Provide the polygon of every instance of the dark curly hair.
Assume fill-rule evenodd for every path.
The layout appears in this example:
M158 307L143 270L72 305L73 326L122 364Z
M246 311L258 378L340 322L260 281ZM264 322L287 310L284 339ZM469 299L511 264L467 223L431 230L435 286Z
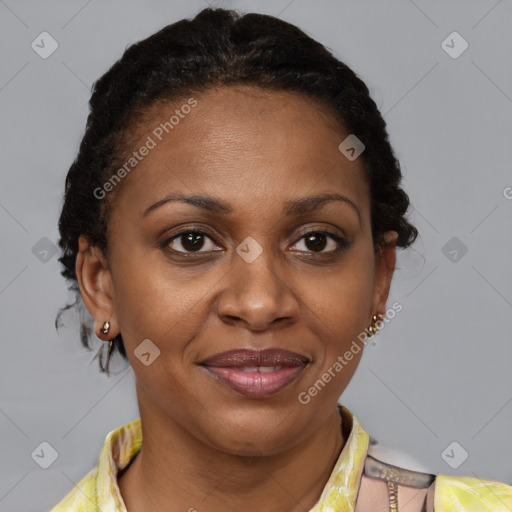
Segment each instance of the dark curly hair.
M372 235L376 249L383 242L382 236L388 229L398 232L397 246L404 248L412 244L419 233L405 218L409 203L409 197L400 187L402 177L399 164L389 143L385 122L363 81L346 65L333 56L330 51L295 26L272 16L252 13L243 15L231 10L205 8L192 19L184 19L165 27L144 40L127 47L123 55L93 86L85 132L77 156L66 176L64 202L59 222L62 274L70 283L69 289L76 293L76 302L62 309L56 319L56 326L63 311L73 306L82 306L75 269L79 236L84 234L92 244L106 251L109 212L120 187L106 199L99 200L92 192L105 183L129 152L133 129L155 103L180 99L216 86L246 84L269 90L290 91L300 93L327 107L348 133L356 134L366 147L361 156L370 193ZM127 360L122 338L119 333L108 350L108 359L115 349ZM91 329L81 321L81 341L87 349ZM105 371L100 357L100 371Z

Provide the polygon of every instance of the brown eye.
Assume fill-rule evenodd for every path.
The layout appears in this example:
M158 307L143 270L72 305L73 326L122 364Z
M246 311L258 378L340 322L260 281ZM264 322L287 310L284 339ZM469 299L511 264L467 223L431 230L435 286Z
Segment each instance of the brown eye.
M308 235L304 238L305 244L308 249L322 251L326 247L327 243L327 239L326 235L320 233L316 233Z
M299 251L308 252L328 253L337 251L347 247L349 245L347 241L341 237L332 233L320 231L312 231L302 236L294 245L296 245L303 240L303 245L306 249L298 249Z
M190 230L186 231L182 231L166 241L164 245L172 250L172 251L180 253L197 252L207 252L215 250L216 245L210 237L206 233L199 231ZM206 247L206 251L202 251L200 250Z

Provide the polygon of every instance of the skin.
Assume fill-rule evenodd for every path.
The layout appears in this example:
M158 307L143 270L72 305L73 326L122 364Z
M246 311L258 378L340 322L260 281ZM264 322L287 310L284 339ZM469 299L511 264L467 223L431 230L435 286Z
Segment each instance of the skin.
M361 157L351 163L337 148L347 134L325 107L299 94L231 85L194 96L199 104L175 126L118 186L108 228L109 251L105 254L80 236L76 268L82 299L95 321L95 333L105 341L121 332L134 374L143 431L143 448L117 481L129 512L190 510L215 512L229 510L290 512L308 510L316 503L348 436L335 405L357 368L362 350L305 406L298 402L299 392L307 391L369 325L374 314L384 312L395 265L396 231L387 232L384 247L376 251L370 228L370 202ZM306 356L311 362L294 383L274 396L250 399L226 387L196 363L218 353L235 348L284 348ZM182 202L167 202L144 216L145 210L169 194L176 192L209 195L231 204L231 214L212 213ZM333 192L347 197L359 211L343 201L326 202L315 211L298 216L282 214L286 201ZM187 100L154 107L135 130L133 150L139 148L154 129ZM182 236L164 246L166 239L191 226L207 232L198 257L179 256L191 250ZM338 243L327 234L318 250L303 236L326 229L348 240L349 246L333 255ZM144 339L149 339L160 349L160 356L146 367L133 353ZM256 260L248 264L235 250L248 235L264 250ZM100 330L105 320L110 320L110 332L105 336Z

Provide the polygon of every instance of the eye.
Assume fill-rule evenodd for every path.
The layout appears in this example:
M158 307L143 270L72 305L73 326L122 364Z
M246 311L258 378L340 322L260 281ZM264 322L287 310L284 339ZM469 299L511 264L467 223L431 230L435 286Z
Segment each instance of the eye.
M306 252L320 252L333 253L339 251L348 247L349 243L343 238L336 234L325 231L310 231L302 236L294 245L296 245L304 239L303 245L307 250L299 249L299 251ZM324 250L327 246L328 250L324 251Z
M198 252L209 252L213 250L220 250L213 248L217 245L213 241L213 239L204 232L197 230L189 229L180 232L174 235L163 243L164 247L168 248L172 251L184 254ZM201 251L204 247L205 251ZM183 250L180 250L180 245Z

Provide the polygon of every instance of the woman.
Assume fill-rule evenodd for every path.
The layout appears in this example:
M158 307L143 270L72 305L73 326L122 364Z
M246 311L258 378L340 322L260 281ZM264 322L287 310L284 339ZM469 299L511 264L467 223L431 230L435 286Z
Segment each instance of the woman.
M87 127L78 156L67 175L65 201L60 220L63 275L73 283L94 320L96 335L107 343L107 363L115 349L127 358L135 373L140 418L109 433L98 463L52 511L277 511L395 511L512 510L512 488L499 482L429 475L391 466L368 456L369 437L352 413L337 401L353 376L368 338L375 334L393 309L387 303L398 248L412 245L418 232L407 220L408 196L400 187L401 173L386 134L385 124L364 83L351 70L296 27L270 16L206 9L191 20L183 20L128 48L122 57L94 86Z

